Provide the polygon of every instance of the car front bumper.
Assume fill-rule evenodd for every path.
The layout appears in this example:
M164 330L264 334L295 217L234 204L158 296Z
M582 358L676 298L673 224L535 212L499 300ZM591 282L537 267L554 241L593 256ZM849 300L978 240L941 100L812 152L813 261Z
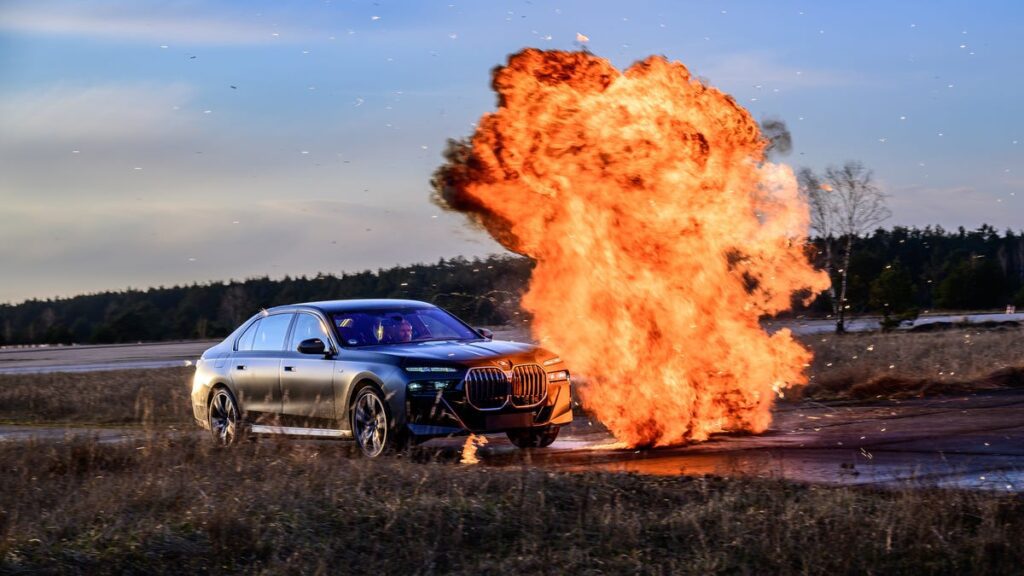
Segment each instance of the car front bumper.
M568 425L572 420L571 383L567 381L549 383L546 398L536 406L521 409L510 404L496 410L481 410L473 406L466 400L465 393L460 390L421 394L406 394L406 424L414 435L424 437L451 435L466 433L491 433L542 427Z

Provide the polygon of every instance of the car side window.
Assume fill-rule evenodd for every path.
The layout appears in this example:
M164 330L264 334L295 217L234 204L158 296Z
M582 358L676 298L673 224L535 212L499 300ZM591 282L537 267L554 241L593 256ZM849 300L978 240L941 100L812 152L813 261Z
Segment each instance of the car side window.
M276 314L261 319L259 328L256 333L253 345L252 350L265 351L279 351L284 349L285 339L293 314Z
M302 313L298 313L294 327L290 343L288 349L292 351L297 350L299 344L304 340L314 338L318 338L326 344L330 348L330 339L322 322L318 317L312 314Z
M243 334L238 340L237 347L237 351L248 351L252 349L253 344L258 327L262 319L259 319L249 326Z

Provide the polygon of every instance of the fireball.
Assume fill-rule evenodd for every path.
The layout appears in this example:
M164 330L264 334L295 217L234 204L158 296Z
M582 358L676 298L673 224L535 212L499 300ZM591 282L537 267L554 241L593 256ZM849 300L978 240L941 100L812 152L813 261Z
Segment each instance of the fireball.
M787 386L804 383L810 355L785 329L768 335L758 320L788 309L797 290L812 294L827 287L828 277L812 268L805 255L808 212L790 168L765 161L765 140L752 116L729 96L692 77L683 64L652 56L621 72L605 60L586 52L523 50L492 76L499 109L481 118L463 167L444 175L441 203L469 214L507 248L537 261L523 305L533 315L533 336L558 353L587 382L579 392L583 403L621 443L632 446L656 446L698 441L720 431L762 432L770 425L773 400Z

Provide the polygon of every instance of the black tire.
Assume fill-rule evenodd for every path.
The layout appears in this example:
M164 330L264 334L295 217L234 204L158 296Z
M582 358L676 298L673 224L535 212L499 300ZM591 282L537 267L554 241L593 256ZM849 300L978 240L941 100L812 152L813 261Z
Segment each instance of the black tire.
M351 408L350 419L353 436L363 455L370 458L375 458L382 455L395 453L407 445L408 435L397 429L387 404L381 393L373 385L366 385L355 394Z
M531 448L543 448L549 446L554 442L558 435L560 428L559 426L548 426L543 428L524 429L518 430L508 431L507 435L509 439L513 444L522 449Z
M241 414L236 401L230 391L224 387L218 387L212 393L208 407L208 420L211 433L215 442L220 446L226 447L238 444L244 436L244 431L241 419Z

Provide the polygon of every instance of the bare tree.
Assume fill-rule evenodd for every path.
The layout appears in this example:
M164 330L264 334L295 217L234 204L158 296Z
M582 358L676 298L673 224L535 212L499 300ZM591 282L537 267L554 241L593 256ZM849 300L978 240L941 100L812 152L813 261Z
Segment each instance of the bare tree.
M835 231L834 226L837 219L835 213L835 204L833 197L817 175L811 169L804 167L798 173L798 180L801 191L808 203L810 211L810 225L813 236L819 238L822 244L823 267L832 280L835 270L833 252L833 246L835 242ZM828 287L829 299L834 317L839 318L839 302L833 280Z
M825 267L832 280L829 293L836 322L836 333L844 333L847 304L848 275L854 239L868 232L889 217L891 213L885 204L886 196L873 182L873 174L859 162L849 161L841 167L827 167L823 178L819 178L813 171L805 168L799 172L800 185L810 205L812 231L823 241L825 252ZM838 242L841 246L841 265L836 269L833 245ZM837 278L840 286L836 289Z

